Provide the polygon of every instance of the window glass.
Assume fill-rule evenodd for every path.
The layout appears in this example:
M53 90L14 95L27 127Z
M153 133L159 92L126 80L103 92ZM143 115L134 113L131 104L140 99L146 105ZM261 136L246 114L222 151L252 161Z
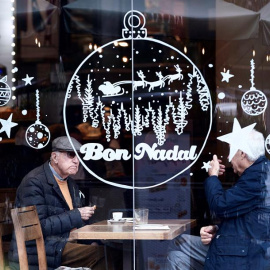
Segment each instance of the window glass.
M125 224L109 224L116 231L137 216L135 209L144 208L149 210L148 217L150 223L166 225L189 221L188 225L171 238L160 228L162 236L149 236L156 228L147 229L146 236L141 236L141 230L134 227L131 238L124 237L116 240L124 251L124 266L133 269L166 269L168 249L174 237L183 232L197 236L201 227L218 221L210 210L205 195L204 182L208 175L209 164L215 153L225 166L227 172L219 178L224 188L229 188L240 178L234 172L228 159L230 145L216 138L231 132L237 120L241 128L256 124L255 129L264 134L266 157L270 155L269 85L270 53L269 21L270 1L208 0L203 2L178 0L163 1L157 0L132 1L114 0L93 1L85 0L4 0L1 4L0 27L1 31L0 46L0 202L14 201L17 188L26 174L49 159L53 140L60 136L74 137L83 144L80 151L75 151L81 163L78 173L73 177L82 193L82 198L85 205L93 204L97 206L96 214L90 219L92 223L111 220L114 212L123 212L123 216L128 219ZM116 242L108 239L109 245Z

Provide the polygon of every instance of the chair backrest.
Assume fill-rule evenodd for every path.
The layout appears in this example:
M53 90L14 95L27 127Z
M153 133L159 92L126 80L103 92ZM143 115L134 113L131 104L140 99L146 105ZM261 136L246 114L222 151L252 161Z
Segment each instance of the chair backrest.
M7 251L9 248L9 243L11 242L8 242L8 246L6 246L7 242L4 242L2 238L4 236L12 234L13 228L13 226L10 215L10 205L6 203L0 203L0 270L4 270L5 268L4 251L8 252Z
M28 261L25 241L36 240L36 243L38 255L39 270L47 270L47 264L45 248L43 236L39 219L36 208L35 206L27 206L29 207L16 208L11 210L12 221L13 221L15 232L19 258L20 270L27 270L29 269L28 265Z

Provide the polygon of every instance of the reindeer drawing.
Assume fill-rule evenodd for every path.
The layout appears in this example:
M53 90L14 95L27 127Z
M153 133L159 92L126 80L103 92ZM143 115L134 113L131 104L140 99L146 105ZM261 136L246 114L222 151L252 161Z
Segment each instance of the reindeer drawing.
M133 87L135 91L136 89L137 91L137 87L141 87L143 88L147 85L147 81L143 80L146 78L142 71L142 70L138 71L137 72L138 76L140 77L141 81L134 81Z
M175 67L175 68L177 72L177 74L168 75L163 78L163 82L164 81L168 79L169 81L168 80L168 85L175 80L182 80L183 78L182 70L179 66L178 64L173 66Z
M163 79L164 77L161 72L156 72L156 74L159 78L159 80L157 81L152 82L148 82L148 84L150 85L149 89L149 93L154 88L159 86L160 88L164 87L165 83Z

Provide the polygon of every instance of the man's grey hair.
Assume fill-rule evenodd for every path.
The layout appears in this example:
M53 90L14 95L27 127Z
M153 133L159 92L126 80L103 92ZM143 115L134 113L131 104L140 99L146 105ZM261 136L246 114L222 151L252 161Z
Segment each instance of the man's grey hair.
M249 148L249 154L247 154L247 158L248 160L253 162L255 161L261 156L265 155L265 142L263 134L254 129L249 133L248 137L249 139L247 143L247 144ZM241 141L241 138L240 139Z
M57 157L60 155L59 151L52 151L49 159L50 162L54 162L52 158L52 154L55 153Z

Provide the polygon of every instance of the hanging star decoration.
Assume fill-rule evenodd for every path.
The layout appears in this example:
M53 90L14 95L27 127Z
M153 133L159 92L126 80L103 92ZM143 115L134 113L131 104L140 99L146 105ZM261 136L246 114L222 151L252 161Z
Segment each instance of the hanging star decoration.
M201 169L205 169L207 173L209 169L212 168L210 164L210 161L207 162L203 162L203 167L202 165Z
M216 138L221 141L226 142L231 145L230 146L229 161L230 162L238 150L240 150L246 153L246 154L250 154L250 151L247 143L249 139L249 134L254 128L256 124L257 123L254 123L250 125L243 128L241 128L240 124L236 118L234 118L233 128L232 132L222 136Z
M18 125L17 123L13 122L12 123L12 118L13 114L11 114L8 119L9 120L0 119L0 123L2 124L2 128L0 129L0 133L5 131L8 137L9 138L10 138L11 128L13 128L13 127Z
M230 75L230 70L225 71L227 72L221 72L222 77L223 77L221 81L224 81L229 82L229 79L235 76L231 74Z
M28 73L25 78L21 79L24 81L25 81L25 86L29 84L30 85L32 85L31 81L35 78L34 77L30 77L29 78Z

